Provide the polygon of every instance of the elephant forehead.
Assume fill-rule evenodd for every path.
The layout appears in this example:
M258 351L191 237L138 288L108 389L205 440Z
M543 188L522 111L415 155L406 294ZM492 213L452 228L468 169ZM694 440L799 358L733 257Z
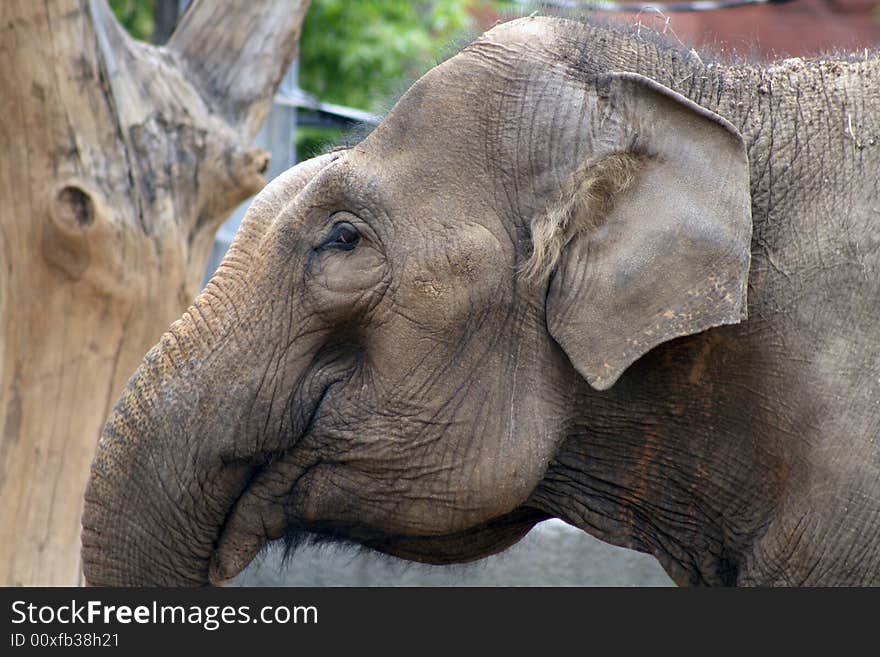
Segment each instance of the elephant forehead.
M343 168L338 169L339 182L346 187L346 201L351 207L347 209L367 219L373 217L388 224L394 240L416 249L438 240L447 241L461 229L467 232L476 224L497 233L500 227L494 201L494 188L488 171L472 157L441 152L428 145L394 150L383 156L376 153L378 140L370 145L355 147Z
M479 63L475 57L462 53L431 70L414 83L395 105L382 122L354 151L371 158L377 167L402 179L415 178L428 185L433 180L467 181L487 169L487 150L494 125L487 105L493 89L501 87L503 81Z
M594 125L590 120L597 102L595 89L581 80L573 81L566 60L556 52L557 35L546 23L527 20L489 32L455 56L426 73L401 98L378 127L353 151L362 154L392 185L404 188L420 202L447 202L453 197L465 200L487 198L503 213L529 217L545 200L546 193L560 188L559 171L567 170L582 161L592 142L617 143L620 126L606 118Z

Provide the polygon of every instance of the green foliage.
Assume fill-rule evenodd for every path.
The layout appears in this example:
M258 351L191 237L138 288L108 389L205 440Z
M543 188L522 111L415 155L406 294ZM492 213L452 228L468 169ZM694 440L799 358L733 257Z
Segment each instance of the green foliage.
M154 29L155 0L109 0L109 4L117 19L129 33L132 37L145 41L149 41Z
M300 85L323 100L366 109L375 109L401 80L414 77L433 64L454 36L469 27L472 20L467 10L480 2L473 0L357 0L314 0L304 22L301 41L299 77Z
M299 85L324 101L380 112L385 109L382 105L402 82L415 78L436 63L455 38L473 27L471 11L488 7L502 7L507 3L488 0L313 0L304 22L300 46ZM322 152L326 146L340 139L341 131L331 129L299 128L297 132L297 151L302 159Z
M295 134L295 141L297 157L301 161L321 154L327 150L327 148L338 142L343 135L343 130L331 128L324 128L304 126L297 126Z

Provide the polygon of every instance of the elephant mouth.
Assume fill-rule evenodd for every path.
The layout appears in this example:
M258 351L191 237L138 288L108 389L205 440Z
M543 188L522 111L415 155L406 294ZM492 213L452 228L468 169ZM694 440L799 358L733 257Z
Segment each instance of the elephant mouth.
M296 510L308 504L309 476L323 463L307 456L302 446L316 430L323 407L333 405L335 391L349 382L351 375L349 370L344 377L329 381L308 415L299 439L286 442L290 447L249 472L236 498L218 529L215 548L208 561L207 581L214 586L222 585L240 574L273 540L286 539L288 557L292 555L296 547L312 540L358 545L399 558L429 564L462 563L479 559L501 551L520 540L534 525L548 518L546 514L531 508L522 507L465 530L427 535L391 533L372 526L335 521L303 521Z
M271 489L284 479L291 466L286 459L269 464L254 471L219 529L215 550L210 558L208 566L208 581L215 586L222 585L242 572L265 547L270 541L284 537L290 523L287 513L289 493L276 493ZM296 488L297 481L308 469L302 468L302 472L284 487L290 491Z
M323 405L332 395L333 390L348 381L344 378L328 382L309 412L299 437L294 440L285 441L290 447L286 450L276 454L260 466L251 469L237 497L219 526L214 551L208 562L208 581L215 586L221 585L233 578L246 568L270 541L283 537L294 520L289 515L291 498L300 480L313 466L302 466L297 459L297 448L311 433Z

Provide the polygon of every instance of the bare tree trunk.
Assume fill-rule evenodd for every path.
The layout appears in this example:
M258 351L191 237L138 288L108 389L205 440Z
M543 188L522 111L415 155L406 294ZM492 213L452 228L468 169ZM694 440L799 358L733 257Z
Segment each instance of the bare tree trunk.
M1 0L0 11L0 319L0 585L72 585L80 581L79 538L82 494L98 434L111 404L147 350L197 294L216 229L236 205L261 188L268 155L248 146L269 109L278 83L294 57L307 0L249 0L245 2L195 2L165 47L158 48L131 40L115 20L104 0Z

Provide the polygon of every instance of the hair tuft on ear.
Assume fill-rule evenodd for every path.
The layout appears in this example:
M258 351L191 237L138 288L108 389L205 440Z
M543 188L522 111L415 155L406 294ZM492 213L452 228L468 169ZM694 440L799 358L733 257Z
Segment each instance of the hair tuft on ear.
M528 283L537 284L545 282L557 264L565 245L578 234L598 227L613 205L614 197L627 189L632 182L643 161L643 156L626 153L615 153L590 163L572 173L557 199L550 203L543 212L534 217L531 224L532 253L519 269L520 274Z

